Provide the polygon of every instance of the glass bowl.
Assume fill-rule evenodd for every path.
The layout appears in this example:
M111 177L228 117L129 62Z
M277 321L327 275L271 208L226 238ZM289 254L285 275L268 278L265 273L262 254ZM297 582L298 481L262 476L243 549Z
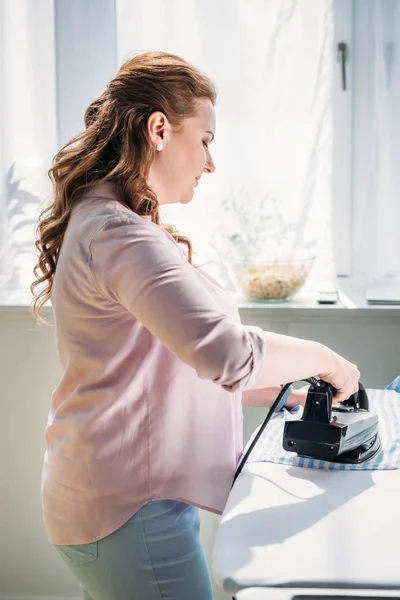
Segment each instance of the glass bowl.
M228 264L229 271L236 289L247 297L248 299L265 302L276 302L287 301L301 289L305 283L312 266L315 256L308 255L294 258L289 260L235 260L231 259Z

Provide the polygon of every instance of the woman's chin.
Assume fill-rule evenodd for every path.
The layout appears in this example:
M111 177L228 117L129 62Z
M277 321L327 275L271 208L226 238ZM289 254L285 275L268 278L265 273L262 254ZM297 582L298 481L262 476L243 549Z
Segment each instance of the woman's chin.
M186 204L190 203L193 198L194 194L194 192L192 192L192 194L188 196L184 197L180 200L180 203L185 204Z

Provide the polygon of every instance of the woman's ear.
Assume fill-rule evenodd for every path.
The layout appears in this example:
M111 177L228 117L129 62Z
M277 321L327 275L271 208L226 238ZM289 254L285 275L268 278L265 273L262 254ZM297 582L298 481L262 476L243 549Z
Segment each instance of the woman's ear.
M153 146L157 146L157 144L161 142L165 142L166 134L170 130L170 126L168 121L165 115L162 112L158 111L151 114L148 120L147 126L149 138Z

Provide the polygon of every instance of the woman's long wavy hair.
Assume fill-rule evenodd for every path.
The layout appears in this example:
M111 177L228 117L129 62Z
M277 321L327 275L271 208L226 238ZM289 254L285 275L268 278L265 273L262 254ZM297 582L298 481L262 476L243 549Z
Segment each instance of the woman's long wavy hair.
M53 198L51 203L39 216L36 232L36 247L39 252L38 262L33 270L36 279L30 287L33 296L32 311L38 322L43 321L39 315L41 309L51 296L52 283L57 264L57 259L72 210L87 189L101 182L112 182L116 184L120 201L138 215L150 215L153 222L167 230L177 242L185 244L188 252L188 260L192 264L192 246L190 240L177 232L173 226L162 224L159 213L159 205L155 193L148 185L148 174L156 151L149 139L147 129L148 118L154 111L162 111L174 128L179 129L183 119L196 115L196 101L202 98L209 99L215 106L216 92L213 83L193 66L178 56L162 52L149 52L134 57L126 61L101 95L90 104L85 113L85 130L65 144L56 155L48 173L53 185ZM34 289L41 284L46 285L36 296Z

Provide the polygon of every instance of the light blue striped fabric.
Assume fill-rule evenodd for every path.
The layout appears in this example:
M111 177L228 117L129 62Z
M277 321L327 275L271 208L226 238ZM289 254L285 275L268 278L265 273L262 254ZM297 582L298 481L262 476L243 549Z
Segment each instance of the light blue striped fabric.
M286 452L282 446L283 432L285 421L289 419L298 419L302 416L303 407L298 406L290 411L286 410L275 412L253 450L247 462L253 462L264 461L301 467L331 470L391 470L400 468L400 393L392 389L380 390L367 389L371 412L378 414L379 422L379 433L381 441L381 449L375 456L361 464L342 464L316 459L298 457L295 453ZM257 434L258 428L254 433L251 439ZM395 388L400 391L399 387Z
M395 391L400 392L400 376L397 376L386 388L386 389Z

